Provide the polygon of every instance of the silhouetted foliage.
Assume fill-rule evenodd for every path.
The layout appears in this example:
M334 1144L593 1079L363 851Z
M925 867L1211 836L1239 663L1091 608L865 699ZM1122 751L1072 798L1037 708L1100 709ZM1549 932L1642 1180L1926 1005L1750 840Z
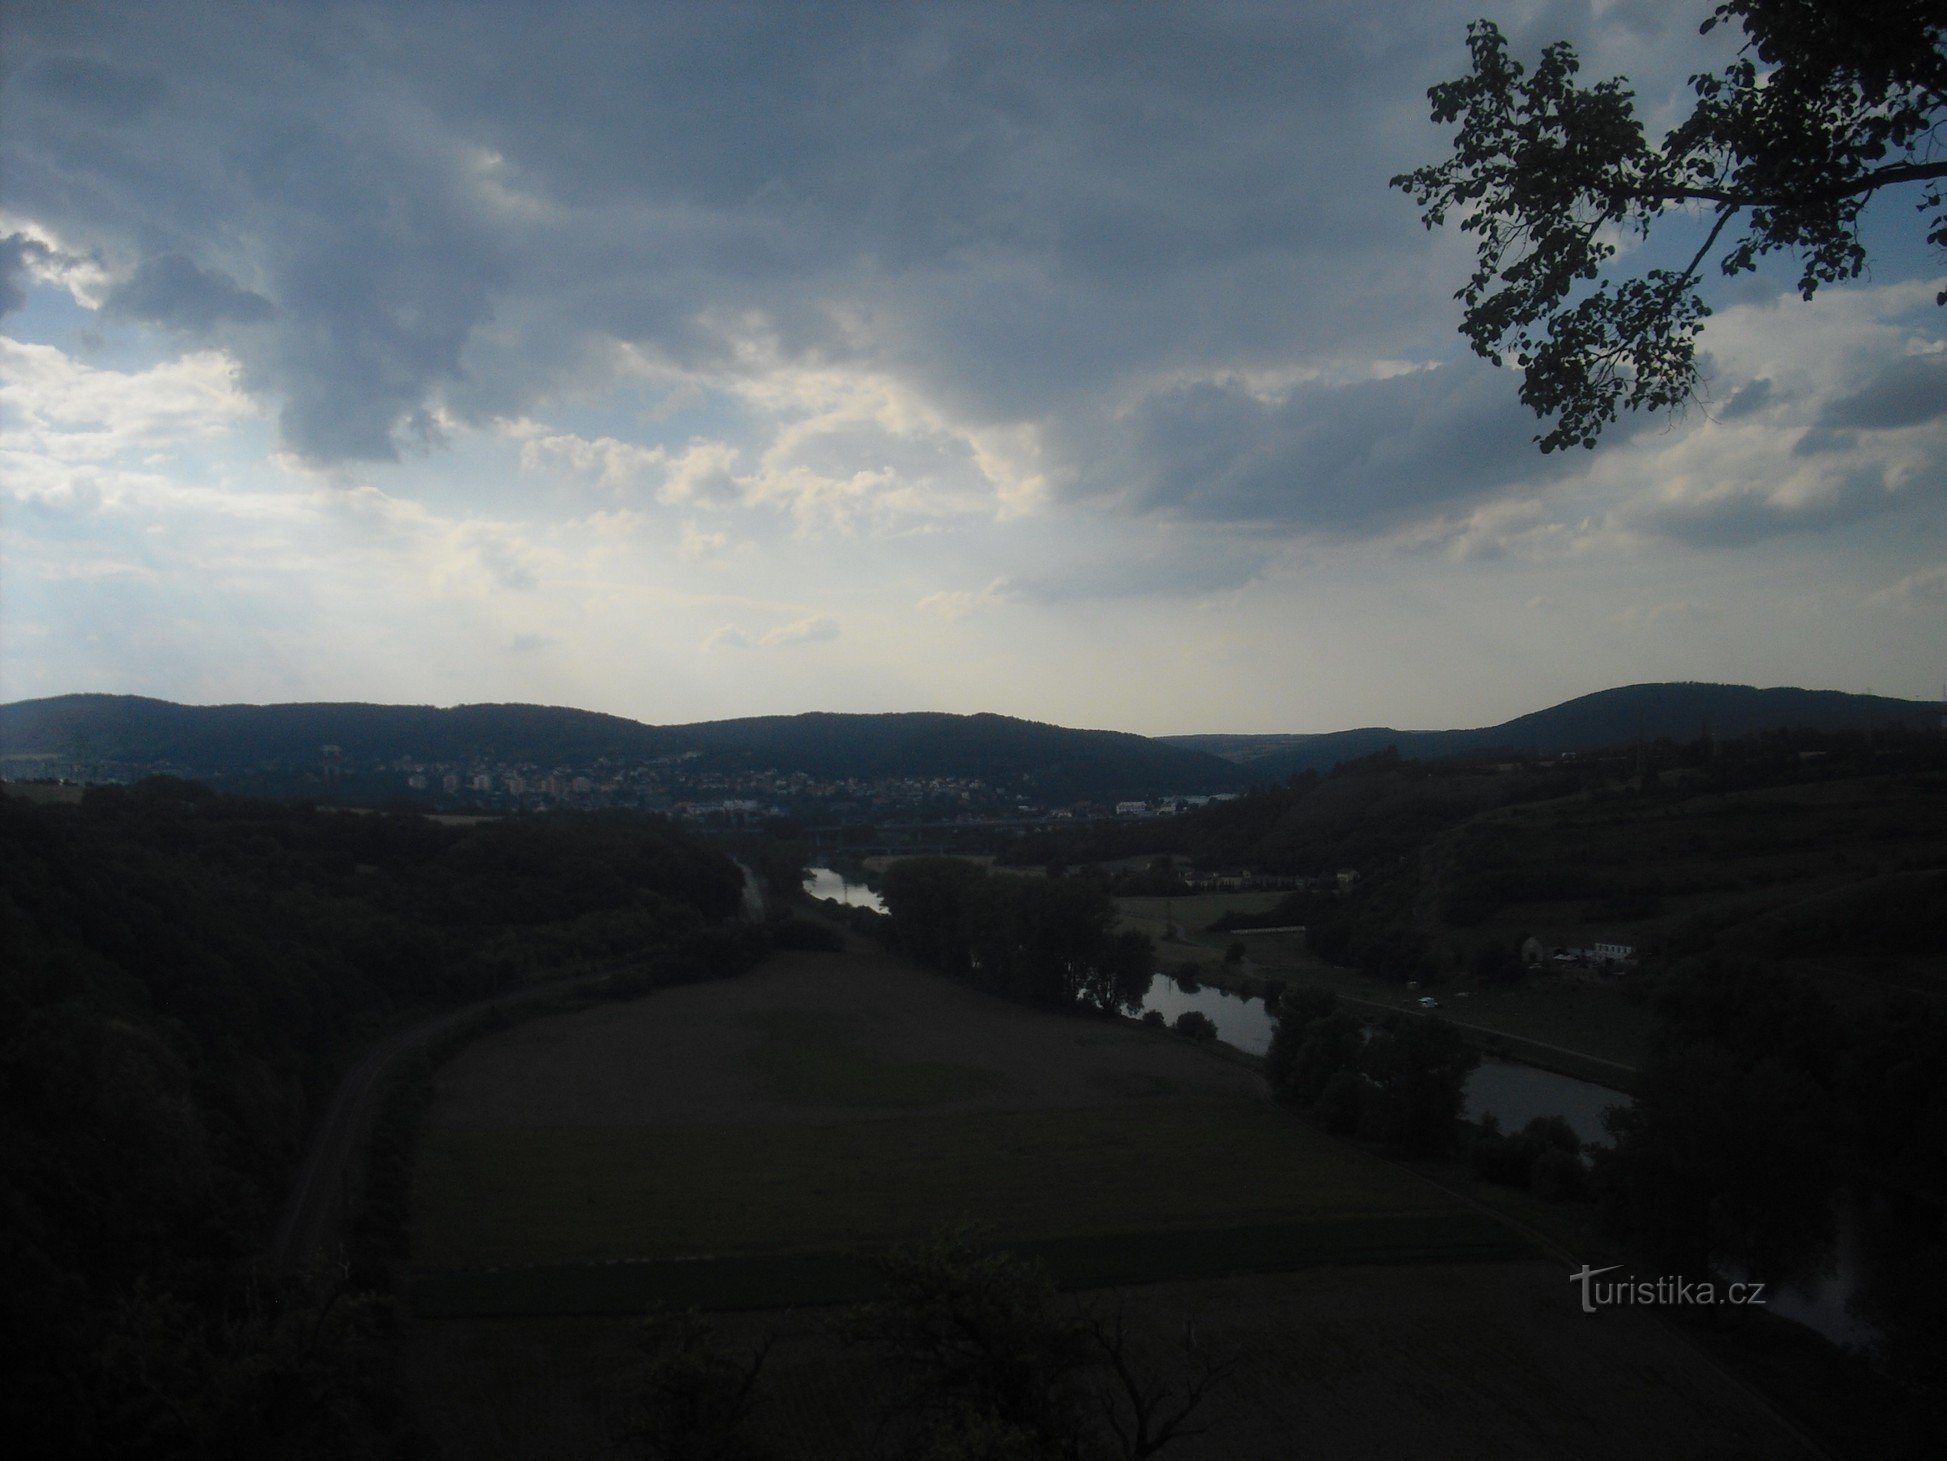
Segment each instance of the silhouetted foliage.
M631 1422L620 1439L625 1451L659 1461L760 1461L766 1454L751 1437L746 1418L770 1348L769 1342L747 1355L731 1353L718 1339L712 1325L694 1313L656 1313L645 1319L635 1347L640 1370L632 1400Z
M845 1327L851 1342L871 1348L900 1385L884 1417L881 1434L896 1455L1062 1461L1111 1456L1137 1461L1160 1454L1175 1440L1203 1431L1193 1420L1213 1386L1235 1367L1236 1359L1210 1353L1187 1321L1175 1346L1142 1341L1120 1303L1106 1311L1062 1299L1039 1263L981 1245L965 1230L952 1230L889 1253L882 1266L892 1297L853 1313Z
M1544 452L1594 442L1620 411L1680 407L1697 390L1696 337L1709 311L1697 283L1714 254L1725 275L1753 270L1764 255L1787 252L1800 260L1799 292L1808 300L1821 285L1859 276L1868 262L1858 220L1868 200L1883 188L1917 188L1928 242L1947 246L1946 164L1932 152L1938 127L1947 119L1947 27L1937 7L1900 0L1840 5L1793 0L1730 0L1715 7L1700 29L1735 23L1747 37L1738 57L1720 72L1691 78L1697 105L1657 146L1648 142L1625 79L1578 85L1579 60L1566 42L1546 47L1532 73L1511 58L1501 32L1486 19L1469 26L1471 72L1430 89L1433 120L1459 124L1452 158L1391 180L1421 204L1428 228L1455 220L1478 240L1478 268L1457 295L1466 308L1461 328L1476 353L1498 366L1509 360L1522 371L1521 400L1554 425L1537 438ZM1701 205L1709 220L1687 264L1613 275L1627 238Z

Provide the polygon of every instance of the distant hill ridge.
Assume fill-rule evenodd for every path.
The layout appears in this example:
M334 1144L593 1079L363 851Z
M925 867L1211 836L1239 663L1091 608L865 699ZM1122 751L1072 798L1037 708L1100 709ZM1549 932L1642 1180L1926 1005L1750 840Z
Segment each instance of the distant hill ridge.
M1937 703L1832 691L1684 682L1660 682L1614 688L1590 694L1489 727L1411 732L1375 727L1306 735L1198 735L1163 737L1167 743L1221 755L1248 769L1258 781L1276 781L1309 769L1324 771L1339 763L1395 747L1404 759L1430 759L1504 751L1511 754L1581 753L1643 740L1691 741L1706 733L1722 739L1784 729L1831 731L1879 729L1893 723L1923 730L1941 725L1942 707Z
M1249 774L1224 758L1123 732L1071 729L996 715L810 713L656 727L598 712L528 705L392 706L354 703L194 706L132 696L77 694L0 706L0 757L47 756L104 763L173 765L190 774L251 774L317 764L322 746L337 745L348 762L410 757L447 762L479 761L565 765L695 755L707 769L800 772L822 778L977 777L994 784L1025 776L1043 793L1073 798L1220 791L1243 787Z
M1643 739L1741 736L1781 728L1835 730L1938 726L1941 708L1931 703L1829 691L1666 682L1599 691L1492 727L1436 731L1366 728L1310 735L1201 735L1148 738L1122 732L1072 729L999 715L812 713L657 726L599 712L520 704L478 704L447 708L346 703L192 706L136 696L76 694L0 705L0 755L177 767L190 774L248 774L316 764L323 745L338 745L348 760L486 761L564 765L694 755L710 768L798 771L821 778L978 777L996 784L1025 775L1046 794L1093 797L1234 790L1396 747L1409 760L1467 754L1583 752Z

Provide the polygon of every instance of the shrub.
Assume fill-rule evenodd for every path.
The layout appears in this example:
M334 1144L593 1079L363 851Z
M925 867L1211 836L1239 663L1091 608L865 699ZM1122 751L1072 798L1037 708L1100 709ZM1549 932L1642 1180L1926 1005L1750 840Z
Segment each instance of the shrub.
M1174 1025L1176 1033L1201 1042L1216 1041L1218 1030L1210 1017L1198 1011L1184 1011L1177 1018Z

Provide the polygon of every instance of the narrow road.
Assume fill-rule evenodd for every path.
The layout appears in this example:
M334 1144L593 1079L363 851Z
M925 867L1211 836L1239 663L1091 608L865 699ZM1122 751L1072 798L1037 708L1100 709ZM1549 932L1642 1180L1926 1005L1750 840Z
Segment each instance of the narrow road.
M1633 1074L1640 1072L1638 1067L1592 1055L1586 1052L1557 1045L1513 1032L1453 1019L1442 1006L1439 1016L1457 1028L1520 1043L1572 1057L1578 1060ZM1362 999L1340 993L1341 1002L1389 1012L1420 1013L1412 1007Z
M294 1176L270 1252L273 1265L282 1270L315 1268L335 1256L341 1242L350 1204L354 1162L390 1075L404 1058L471 1018L496 1007L510 1007L571 988L609 979L606 971L549 982L479 1000L394 1032L373 1045L342 1078Z

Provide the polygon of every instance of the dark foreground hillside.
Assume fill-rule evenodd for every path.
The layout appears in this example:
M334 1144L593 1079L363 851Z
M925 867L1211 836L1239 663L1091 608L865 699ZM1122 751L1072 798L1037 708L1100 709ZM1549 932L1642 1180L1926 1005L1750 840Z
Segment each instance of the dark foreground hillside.
M382 1030L409 1017L582 966L640 967L674 949L707 961L712 924L737 912L743 879L733 865L656 819L558 818L451 828L416 817L360 816L220 797L186 782L91 791L76 805L36 805L0 796L0 1245L4 1255L0 1422L13 1454L75 1456L345 1455L382 1443L393 1426L383 1307L330 1283L322 1290L269 1273L262 1262L288 1178L313 1117L349 1058ZM381 1276L354 1272L355 1289Z

